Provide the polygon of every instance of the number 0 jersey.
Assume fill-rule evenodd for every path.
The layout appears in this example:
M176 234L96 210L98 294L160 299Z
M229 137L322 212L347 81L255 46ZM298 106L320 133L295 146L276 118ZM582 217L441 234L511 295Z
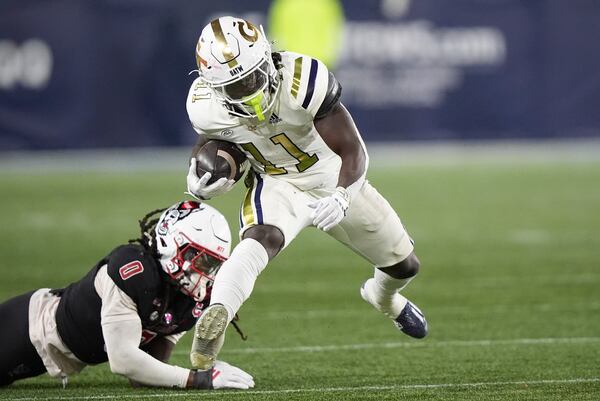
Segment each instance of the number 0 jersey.
M102 326L106 319L103 315L103 306L110 300L103 300L96 289L98 277L102 269L106 270L107 278L132 300L142 327L142 336L139 346L144 346L155 339L186 332L193 327L203 308L209 303L208 299L200 305L167 282L155 258L139 245L128 244L119 246L99 262L80 280L62 289L50 291L61 298L55 314L57 330L66 347L81 361L87 364L97 364L108 360Z
M317 188L335 188L342 160L325 143L315 128L313 121L328 94L330 75L326 66L320 61L311 57L291 52L282 52L279 70L281 82L274 105L266 121L253 125L252 121L234 116L228 112L226 106L217 99L212 91L198 78L192 83L187 100L187 111L192 124L197 133L211 139L224 140L235 143L244 151L255 171L287 181L302 190L309 190Z

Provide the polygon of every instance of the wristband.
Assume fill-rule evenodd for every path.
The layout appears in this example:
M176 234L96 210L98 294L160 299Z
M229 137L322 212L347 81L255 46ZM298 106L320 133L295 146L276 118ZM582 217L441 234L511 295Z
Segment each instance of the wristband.
M196 370L191 370L193 374L191 387L197 389L213 389L212 376L213 368L204 371Z
M340 188L344 190L348 197L347 200L349 204L350 204L362 187L366 180L365 177L366 174L363 174L353 183L349 185L345 188L341 187L342 186L335 188L339 191Z

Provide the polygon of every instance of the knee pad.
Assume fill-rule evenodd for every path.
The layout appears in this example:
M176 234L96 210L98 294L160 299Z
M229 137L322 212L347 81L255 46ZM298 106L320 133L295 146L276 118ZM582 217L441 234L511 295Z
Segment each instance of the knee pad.
M399 279L408 279L413 277L417 275L420 267L420 263L417 257L413 252L408 257L394 265L386 267L379 268L380 270L394 278Z

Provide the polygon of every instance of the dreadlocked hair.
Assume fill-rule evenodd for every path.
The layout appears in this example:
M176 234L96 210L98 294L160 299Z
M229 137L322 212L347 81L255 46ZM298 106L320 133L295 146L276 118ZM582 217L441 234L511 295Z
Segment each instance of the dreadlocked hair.
M245 335L239 326L239 323L237 323L240 319L238 314L236 313L234 317L231 321L231 323L234 327L236 331L240 336L243 341L245 341L248 339L247 335Z
M139 225L141 232L141 237L136 239L129 240L129 243L137 243L146 249L151 252L152 255L158 257L159 255L157 249L156 242L156 238L155 227L161 215L167 208L160 208L152 211L146 214L143 218L139 220Z

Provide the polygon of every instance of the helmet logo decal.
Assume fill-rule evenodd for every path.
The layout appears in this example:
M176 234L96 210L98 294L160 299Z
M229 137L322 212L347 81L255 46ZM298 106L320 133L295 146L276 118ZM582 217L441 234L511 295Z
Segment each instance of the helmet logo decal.
M238 24L238 26L239 32L243 38L247 40L249 42L253 43L257 41L259 33L257 28L251 23L247 21L243 21ZM246 25L248 30L249 30L251 34L248 34L246 30Z
M185 201L180 204L179 208L184 210L200 208L200 204L198 202L194 201Z
M214 33L219 48L221 49L224 60L229 66L231 69L239 64L235 59L237 56L233 54L232 48L228 43L223 32L219 19L216 19L211 22L211 27Z
M187 216L191 213L198 210L202 210L202 208L198 202L192 201L185 201L181 203L176 207L172 209L167 212L162 220L158 222L157 227L157 231L159 235L164 235L168 234L170 227L177 222L181 220Z

